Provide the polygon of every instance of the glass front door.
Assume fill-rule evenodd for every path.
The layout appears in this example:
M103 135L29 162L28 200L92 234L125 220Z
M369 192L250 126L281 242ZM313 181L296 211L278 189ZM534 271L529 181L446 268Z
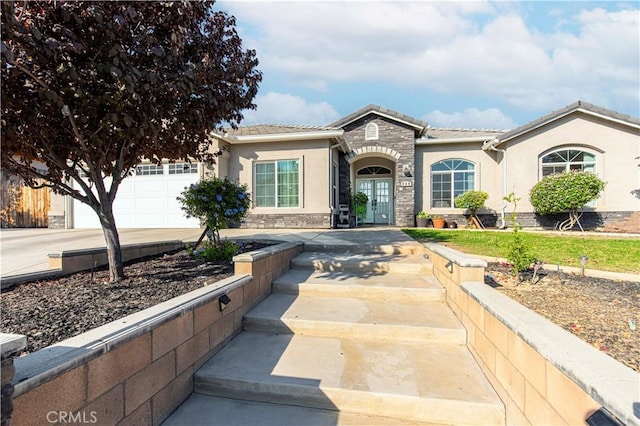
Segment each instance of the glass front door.
M364 224L392 224L393 193L392 190L392 179L361 179L357 181L357 191L365 193L368 197L367 210L366 216L364 220Z

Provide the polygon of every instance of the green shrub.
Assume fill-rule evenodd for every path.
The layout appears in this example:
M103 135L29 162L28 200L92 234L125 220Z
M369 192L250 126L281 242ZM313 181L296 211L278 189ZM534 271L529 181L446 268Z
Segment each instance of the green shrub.
M470 211L471 215L475 216L477 210L483 207L486 200L488 199L489 195L487 192L480 191L476 191L472 190L459 195L454 199L454 204L456 208L464 208Z
M241 185L226 179L220 179L215 177L193 184L184 190L177 199L182 205L182 209L188 217L196 217L204 221L211 232L209 237L215 245L220 241L219 230L226 228L233 222L240 222L247 213L250 206L250 197L248 193L246 184Z
M579 221L580 215L578 211L586 204L598 198L607 184L591 172L577 171L572 171L547 176L538 182L530 191L530 201L535 210L541 215L568 212L569 217L559 225L559 230L569 230Z
M224 240L216 243L206 242L199 248L193 251L193 255L200 259L207 261L231 261L233 257L239 252L239 245L229 240Z
M427 219L431 218L431 215L424 211L420 211L416 216L417 218L422 219Z

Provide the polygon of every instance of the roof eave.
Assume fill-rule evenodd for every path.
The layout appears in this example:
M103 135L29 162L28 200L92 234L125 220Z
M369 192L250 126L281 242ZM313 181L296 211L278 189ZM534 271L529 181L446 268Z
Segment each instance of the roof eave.
M259 135L246 135L240 136L225 134L224 135L214 134L214 136L233 144L263 143L272 142L290 142L307 140L330 139L337 139L343 136L344 130L338 130L320 131L304 132L282 133L278 133Z
M422 139L416 139L416 145L431 145L444 144L465 143L469 143L480 142L484 143L491 140L496 138L493 136L483 136L476 136L460 137L444 138Z
M601 119L637 129L640 129L640 125L631 122L594 111L581 107L576 107L578 108L571 109L550 118L535 125L527 128L528 124L523 126L523 130L506 136L505 138L497 138L497 142L492 146L496 146L530 132L545 126L553 122L577 112L596 117Z
M346 126L356 121L357 121L370 114L375 114L380 116L409 126L419 131L419 136L421 136L427 128L429 126L424 126L418 125L409 121L401 119L392 115L388 114L372 109L373 110L368 110L341 124L342 127Z

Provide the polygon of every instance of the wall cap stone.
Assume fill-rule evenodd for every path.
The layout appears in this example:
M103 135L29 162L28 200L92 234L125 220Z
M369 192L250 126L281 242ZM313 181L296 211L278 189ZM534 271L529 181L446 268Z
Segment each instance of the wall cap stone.
M141 249L153 247L172 249L174 248L182 248L186 244L180 240L168 240L164 241L147 243L141 243L121 245L121 251L136 249ZM64 250L60 252L52 253L47 254L49 258L61 258L81 256L86 255L106 253L107 248L104 246L102 247L72 250Z
M636 413L640 400L640 374L609 356L596 349L581 339L482 282L462 282L460 288L538 352L547 360L561 371L595 400L601 404L627 425L640 425L640 415Z
M27 343L27 339L25 335L12 334L0 333L0 354L2 360L6 359L20 352L26 347Z
M16 397L70 370L156 328L163 324L213 300L226 293L246 285L253 278L247 274L230 277L127 316L24 356L13 359L16 370L14 381Z
M233 257L233 262L253 262L273 255L274 254L293 248L305 245L303 242L283 242L278 244L249 252L240 254ZM270 242L274 242L271 239Z
M424 247L437 254L444 257L460 267L484 268L487 267L487 262L473 255L466 254L440 244L434 243L424 243Z

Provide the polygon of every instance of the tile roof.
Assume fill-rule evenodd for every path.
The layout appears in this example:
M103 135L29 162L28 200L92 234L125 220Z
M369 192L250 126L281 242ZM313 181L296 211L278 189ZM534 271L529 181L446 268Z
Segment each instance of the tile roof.
M423 138L435 139L464 138L468 137L485 136L488 138L496 137L508 131L507 130L489 129L477 129L455 128L428 128Z
M226 133L232 136L256 136L281 134L304 133L322 131L329 131L342 130L334 127L318 126L288 125L274 124L259 124L261 125L245 126L240 127L237 129L227 128L223 129Z
M332 127L342 127L369 113L378 113L410 124L415 127L423 129L427 127L429 123L415 118L374 104L370 104L351 114L329 125Z

